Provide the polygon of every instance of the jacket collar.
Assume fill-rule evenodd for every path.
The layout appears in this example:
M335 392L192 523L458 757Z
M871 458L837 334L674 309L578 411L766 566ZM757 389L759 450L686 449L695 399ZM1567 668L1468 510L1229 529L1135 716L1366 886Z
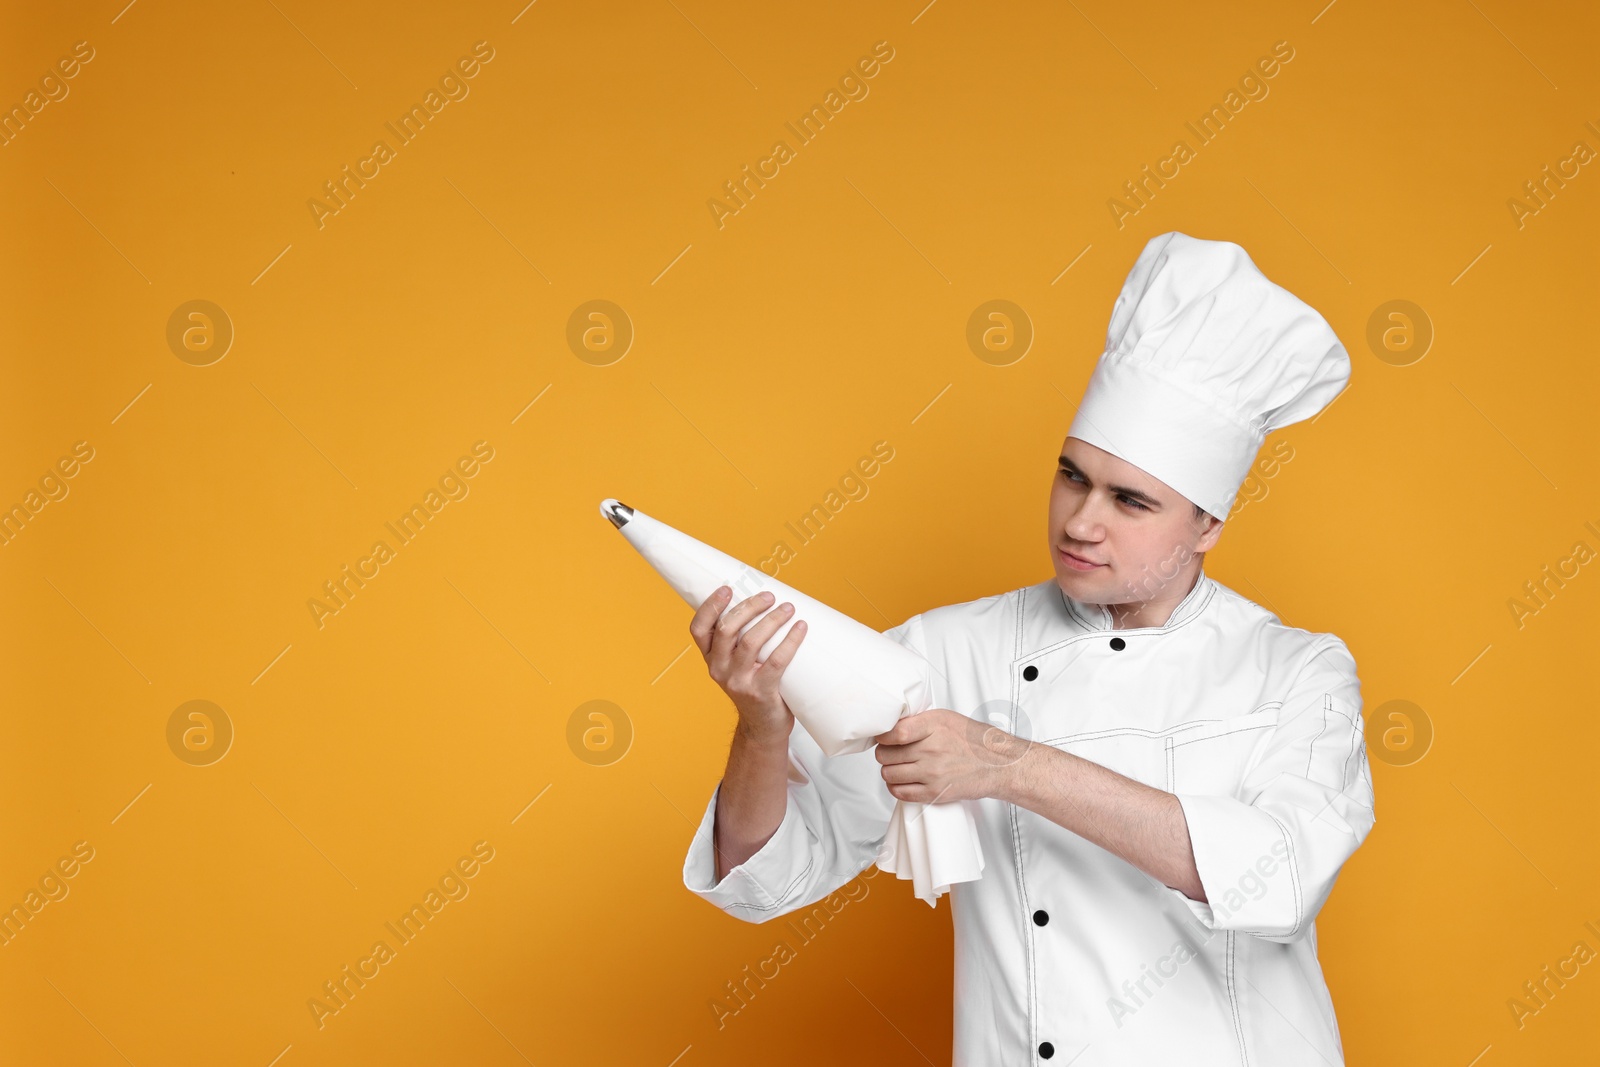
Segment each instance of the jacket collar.
M1202 563L1196 582L1162 626L1134 628L1134 632L1162 632L1176 627L1201 611L1210 600L1217 584L1206 574ZM1114 621L1109 609L1103 605L1083 602L1067 596L1052 578L1047 584L1054 588L1058 606L1082 628L1092 630L1112 630Z

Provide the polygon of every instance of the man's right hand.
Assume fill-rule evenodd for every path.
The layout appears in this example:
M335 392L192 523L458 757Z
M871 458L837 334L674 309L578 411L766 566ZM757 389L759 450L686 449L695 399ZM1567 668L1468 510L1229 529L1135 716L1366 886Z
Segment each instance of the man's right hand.
M794 725L793 715L778 692L781 677L804 639L806 623L798 620L765 661L756 660L760 649L792 615L794 606L786 601L770 612L741 636L739 632L748 621L771 605L776 598L766 590L723 612L733 593L728 586L721 586L700 605L690 623L690 633L706 661L709 674L734 703L739 715L738 731L756 743L786 743Z

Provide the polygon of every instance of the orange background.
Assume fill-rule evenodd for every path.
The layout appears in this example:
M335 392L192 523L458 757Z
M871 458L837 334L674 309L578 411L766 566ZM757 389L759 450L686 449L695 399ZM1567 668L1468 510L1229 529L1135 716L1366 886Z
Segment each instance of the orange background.
M1593 649L1599 576L1590 562L1519 626L1507 603L1599 526L1593 328L1599 175L1587 164L1521 225L1506 202L1599 133L1591 5L1395 5L837 4L776 13L702 0L624 5L111 3L11 6L0 41L0 104L18 103L81 40L94 55L0 152L4 204L0 505L19 504L80 440L94 453L0 552L6 690L0 904L19 904L81 840L94 854L0 951L0 1060L28 1064L948 1063L951 914L880 878L722 1029L708 1005L778 934L719 913L680 885L682 856L722 767L734 713L687 643L688 611L595 510L612 495L754 563L880 439L895 455L779 577L874 626L1047 578L1044 512L1057 449L1097 354L1119 284L1148 238L1170 230L1241 243L1267 275L1324 312L1353 355L1352 387L1322 418L1275 434L1294 454L1230 522L1208 572L1298 626L1340 634L1359 661L1369 721L1388 700L1414 701L1435 733L1421 761L1374 751L1378 822L1319 919L1322 954L1351 1064L1533 1064L1569 1061L1598 1040L1600 965L1589 964L1520 1029L1506 1003L1600 924ZM856 100L719 229L707 204L881 40L894 50ZM308 204L480 40L494 59L320 229ZM308 1004L480 840L494 851L424 931L320 1027ZM480 440L494 450L455 499L320 628L308 605ZM1294 50L1256 99L1120 227L1107 205L1282 40ZM197 298L219 306L236 333L223 358L199 367L168 345L168 318ZM623 759L593 766L568 745L568 718L591 699L617 704L634 734ZM1022 358L981 359L965 339L974 308L1012 300L1035 331ZM235 733L222 759L195 766L167 738L175 708L212 702ZM635 333L624 356L569 347L568 317L596 298L619 305ZM1435 334L1423 358L1368 345L1373 312L1395 299L1413 301Z

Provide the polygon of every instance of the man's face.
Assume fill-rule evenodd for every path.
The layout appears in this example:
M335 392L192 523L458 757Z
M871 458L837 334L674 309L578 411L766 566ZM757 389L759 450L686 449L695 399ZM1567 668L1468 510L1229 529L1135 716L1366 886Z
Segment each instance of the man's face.
M1216 545L1223 524L1209 515L1195 516L1193 503L1148 473L1101 449L1070 436L1065 441L1050 496L1048 537L1058 583L1065 594L1084 603L1123 604L1167 598L1189 587L1201 562L1199 555ZM1075 562L1068 554L1096 566Z

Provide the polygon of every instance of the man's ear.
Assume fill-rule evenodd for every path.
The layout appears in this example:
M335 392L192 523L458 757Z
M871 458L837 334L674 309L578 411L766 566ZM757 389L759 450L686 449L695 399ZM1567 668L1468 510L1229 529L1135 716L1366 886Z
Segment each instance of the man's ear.
M1203 516L1204 526L1194 550L1197 554L1207 552L1214 548L1218 542L1225 523L1208 513Z

